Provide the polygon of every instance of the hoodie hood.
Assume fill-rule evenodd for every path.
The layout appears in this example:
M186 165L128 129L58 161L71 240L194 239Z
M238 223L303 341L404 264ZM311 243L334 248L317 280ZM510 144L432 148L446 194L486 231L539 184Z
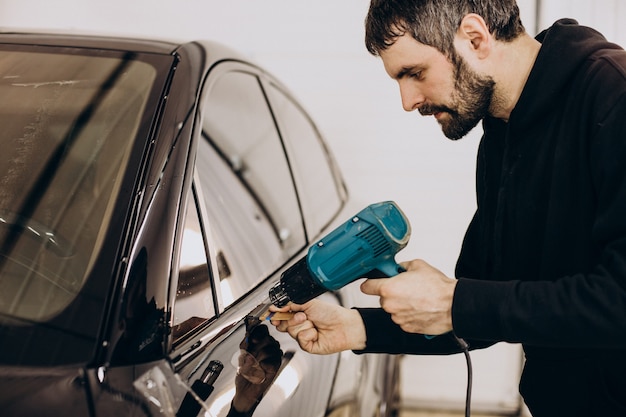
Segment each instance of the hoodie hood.
M570 19L560 19L549 28L540 33L536 38L542 45L528 80L518 102L511 115L510 122L524 124L533 123L535 119L547 113L554 104L554 96L561 94L581 65L595 52L602 49L623 49L618 45L608 42L604 36L592 28L580 26L576 20Z

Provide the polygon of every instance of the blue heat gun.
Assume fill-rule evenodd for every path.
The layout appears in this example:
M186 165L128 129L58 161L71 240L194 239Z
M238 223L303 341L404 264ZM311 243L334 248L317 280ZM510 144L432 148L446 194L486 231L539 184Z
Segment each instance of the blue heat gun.
M406 246L409 240L411 229L407 218L395 202L387 201L369 205L309 248L307 255L300 260L282 274L280 279L270 290L270 301L279 308L291 302L302 304L329 290L336 290L360 278L379 273L391 277L404 270L394 260L395 254Z

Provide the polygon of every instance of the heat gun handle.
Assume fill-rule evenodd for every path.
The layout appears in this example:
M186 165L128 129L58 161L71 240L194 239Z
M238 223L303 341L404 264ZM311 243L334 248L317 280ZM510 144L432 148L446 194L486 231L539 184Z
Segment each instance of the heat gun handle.
M407 271L401 266L394 261L392 259L390 262L386 262L382 264L378 265L378 269L385 275L388 277L391 277L396 275L399 273Z
M389 277L394 276L402 272L406 272L406 269L405 269L394 261L393 261L379 265L379 270L383 273ZM430 335L423 335L430 340L436 336Z

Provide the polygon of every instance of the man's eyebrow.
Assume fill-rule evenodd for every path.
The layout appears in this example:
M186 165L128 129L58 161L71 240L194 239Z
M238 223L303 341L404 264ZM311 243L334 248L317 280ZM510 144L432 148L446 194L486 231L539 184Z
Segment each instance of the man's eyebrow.
M407 74L416 70L417 66L412 65L410 66L405 66L399 69L392 77L395 80L399 80L407 76Z

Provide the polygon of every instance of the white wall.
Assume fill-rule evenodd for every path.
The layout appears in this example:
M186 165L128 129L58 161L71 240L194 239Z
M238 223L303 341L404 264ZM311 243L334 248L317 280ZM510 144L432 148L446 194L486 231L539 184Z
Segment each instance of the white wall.
M464 231L474 209L474 167L480 127L460 142L452 142L444 138L436 122L402 110L396 85L384 73L381 62L367 53L363 45L363 23L369 0L230 0L110 0L100 2L93 0L0 0L0 27L71 29L166 37L216 39L237 48L281 78L305 104L318 123L342 167L352 192L365 203L386 199L395 199L411 219L413 234L409 247L399 254L399 259L423 258L451 276ZM461 356L442 358L406 357L404 361L403 392L413 404L445 404L460 407L465 393L465 364ZM517 402L517 382L521 360L519 347L502 344L483 352L474 352L474 401L483 408L507 409ZM518 0L526 28L534 34L537 26L543 28L559 17L577 17L581 22L607 28L609 37L626 44L620 25L626 12L624 0L541 0L541 16L536 26L535 0Z
M542 27L546 27L559 18L568 17L575 18L580 24L590 26L602 32L608 40L626 47L626 28L624 24L626 15L626 2L622 0L543 0L541 2L539 23Z

